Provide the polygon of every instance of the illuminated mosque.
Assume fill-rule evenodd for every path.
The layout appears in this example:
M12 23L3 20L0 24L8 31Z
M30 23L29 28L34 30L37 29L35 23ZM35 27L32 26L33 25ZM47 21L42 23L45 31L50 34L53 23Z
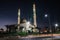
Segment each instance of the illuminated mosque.
M33 21L34 21L33 25L30 23L30 21L28 21L25 19L22 20L22 23L20 18L20 9L18 9L18 31L25 31L26 32L30 31L30 32L38 32L38 29L36 27L37 27L37 23L36 23L36 7L35 7L35 4L33 4ZM20 22L21 22L21 23Z
M21 20L20 16L21 12L20 14L20 7L18 10L18 20L17 24L7 25L5 25L7 29L7 32L17 32L15 31L21 32L19 31L28 32L39 32L39 30L35 27L37 27L36 18L36 8L34 3L33 6L33 26L30 21L28 21L25 19Z

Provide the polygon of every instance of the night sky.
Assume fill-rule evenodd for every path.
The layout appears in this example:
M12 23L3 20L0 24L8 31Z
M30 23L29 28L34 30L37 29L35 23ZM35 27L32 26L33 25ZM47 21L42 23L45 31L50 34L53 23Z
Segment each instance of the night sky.
M35 1L36 4L36 9L37 13L36 11L37 15L37 21L39 28L41 23L45 23L48 19L44 17L44 14L48 14L50 18L51 23L59 22L58 23L60 22L60 1L58 0L34 0L36 1L32 0L1 0L0 3L0 28L5 28L5 25L12 24L16 24L17 22L17 18L18 8L20 8L21 12L21 19L24 18L25 18L30 21L33 22L33 17L32 19L33 15L32 17L33 13L33 11L32 6Z

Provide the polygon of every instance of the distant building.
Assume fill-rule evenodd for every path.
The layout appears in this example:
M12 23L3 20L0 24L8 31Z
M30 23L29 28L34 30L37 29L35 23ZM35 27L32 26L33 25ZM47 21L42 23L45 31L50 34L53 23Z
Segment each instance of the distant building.
M7 29L5 30L8 32L16 32L17 30L17 25L15 24L11 24L13 25L5 25Z
M3 33L4 31L4 29L2 27L0 30L0 33Z

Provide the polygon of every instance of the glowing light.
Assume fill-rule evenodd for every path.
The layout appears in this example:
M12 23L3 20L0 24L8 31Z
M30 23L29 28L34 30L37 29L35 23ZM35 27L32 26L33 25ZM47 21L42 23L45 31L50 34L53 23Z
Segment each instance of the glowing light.
M45 13L45 17L48 17L47 13L46 15Z
M28 25L31 23L28 21L27 24Z
M28 22L30 21L26 22L26 30L29 30L30 22Z
M59 24L55 24L55 27L59 26L57 25Z

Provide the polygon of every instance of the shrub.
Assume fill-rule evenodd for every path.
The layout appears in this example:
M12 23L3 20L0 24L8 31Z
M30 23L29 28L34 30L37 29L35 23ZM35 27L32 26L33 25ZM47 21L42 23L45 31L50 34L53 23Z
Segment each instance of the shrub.
M23 36L27 36L29 34L26 32L18 32L18 35Z

